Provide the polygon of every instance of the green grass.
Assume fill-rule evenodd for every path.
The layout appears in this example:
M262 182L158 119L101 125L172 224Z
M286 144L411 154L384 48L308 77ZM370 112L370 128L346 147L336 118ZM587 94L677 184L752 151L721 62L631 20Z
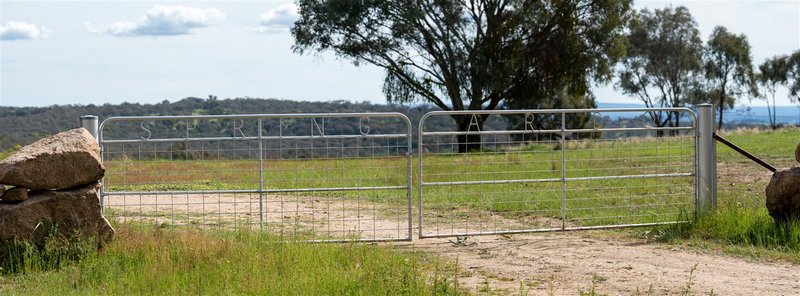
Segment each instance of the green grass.
M280 238L261 232L246 230L213 230L142 227L126 224L117 226L118 233L114 241L99 251L81 244L68 247L52 247L41 249L29 247L15 253L21 260L9 265L0 273L0 295L128 295L132 294L147 295L200 294L207 295L383 295L392 294L413 295L464 294L457 284L457 268L429 255L419 253L398 251L386 246L359 244L312 244L279 242Z
M703 249L716 250L753 259L767 259L786 260L800 265L800 221L783 225L777 225L764 209L755 209L726 207L717 209L706 215L699 217L689 224L674 225L654 228L651 232L656 234L656 238L669 243L684 244Z
M717 143L718 162L717 207L691 224L655 228L650 231L664 240L672 243L685 244L705 249L713 249L754 259L774 259L800 263L800 221L784 225L777 225L766 211L764 191L771 176L770 172L729 148ZM768 162L780 169L797 165L793 156L796 145L800 139L800 128L784 128L779 130L744 130L721 133L725 138Z

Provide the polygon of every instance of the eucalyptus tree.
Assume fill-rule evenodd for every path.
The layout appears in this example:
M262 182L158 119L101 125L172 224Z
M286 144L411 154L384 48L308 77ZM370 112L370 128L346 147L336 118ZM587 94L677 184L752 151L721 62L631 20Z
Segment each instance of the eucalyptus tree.
M717 129L723 129L723 117L725 109L732 109L742 95L748 95L752 97L758 97L758 89L752 63L749 44L744 34L737 35L729 32L725 27L717 26L711 34L707 43L706 51L705 74L710 92L714 97L709 99L716 105L718 117Z
M682 107L696 100L703 68L701 56L703 45L696 22L686 7L680 6L675 8L669 7L652 10L644 9L635 14L628 26L628 50L619 67L616 87L624 93L640 99L648 108L661 107ZM680 126L680 112L670 112L650 111L649 114L655 126Z
M776 109L775 95L779 86L785 86L787 82L788 65L789 57L784 55L785 56L776 56L766 60L758 66L759 70L757 77L758 83L764 91L762 93L763 97L766 101L770 125L773 129L777 127L776 114ZM767 97L767 92L771 96ZM772 101L770 105L770 97Z
M800 103L800 50L796 50L789 56L787 62L786 77L787 81L786 82L789 89L789 96L791 100L795 102Z
M340 58L350 60L356 65L369 64L385 69L383 91L390 103L429 102L444 110L492 110L507 106L529 108L559 99L565 91L578 97L587 95L590 82L610 80L612 63L625 52L621 37L624 23L630 12L631 0L411 0L328 0L299 0L299 17L292 30L294 41L293 50L298 53L331 51ZM453 116L458 130L465 131L482 127L487 116ZM480 136L458 136L459 152L479 149Z

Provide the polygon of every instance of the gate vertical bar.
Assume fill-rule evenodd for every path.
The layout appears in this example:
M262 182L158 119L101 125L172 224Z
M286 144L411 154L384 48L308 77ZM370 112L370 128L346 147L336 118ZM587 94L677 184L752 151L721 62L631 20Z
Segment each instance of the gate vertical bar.
M417 189L418 209L417 207L418 221L418 238L424 238L423 229L423 191L424 187L423 176L423 157L424 147L423 142L424 138L423 135L425 119L429 116L430 113L427 114L423 115L418 124L417 134L418 140L417 139L418 162L417 169L418 171L417 176L417 180L418 184Z
M407 202L407 212L408 226L408 241L413 241L413 144L413 127L409 119L408 123L407 121L408 126L406 139L407 145L407 159L406 163L407 167L407 190L406 194Z
M100 148L100 152L101 164L102 162L102 151L103 149L98 132L99 120L98 116L90 115L84 115L79 118L80 126L84 128L94 137L98 144ZM100 188L97 193L97 195L100 205L101 211L101 215L104 215L104 201L102 181L100 183Z
M716 154L715 143L713 137L715 127L714 124L714 109L712 104L701 104L697 106L698 119L697 128L698 157L697 174L697 189L696 214L706 212L716 205Z
M258 137L259 141L258 145L259 149L259 166L258 170L259 180L259 228L263 230L264 216L264 204L263 197L264 193L263 182L263 139L262 124L262 120L260 117L258 120Z
M565 112L561 111L561 138L560 142L561 148L561 162L562 174L561 181L562 185L561 196L561 211L562 229L566 229L566 158L565 160L566 152L566 148L565 150L566 143L565 139L566 135Z

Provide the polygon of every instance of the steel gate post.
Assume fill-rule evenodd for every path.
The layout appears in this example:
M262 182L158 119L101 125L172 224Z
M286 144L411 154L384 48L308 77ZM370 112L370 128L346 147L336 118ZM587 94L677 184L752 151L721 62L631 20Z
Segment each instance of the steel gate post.
M98 131L98 116L90 115L84 115L80 117L79 122L80 122L80 126L86 129L98 142L99 144Z
M100 139L98 133L98 128L99 120L98 116L90 115L82 115L79 119L80 126L84 128L94 137L96 142L100 145ZM102 192L103 192L102 181L100 183L100 188L96 194L100 204L101 211L101 215L104 215L104 198ZM102 163L102 146L100 146L101 161Z
M696 213L705 213L716 205L716 146L713 137L715 127L714 124L714 109L712 104L701 104L697 106L698 119L697 124L697 141L698 145L697 158L697 183L696 181L697 202Z

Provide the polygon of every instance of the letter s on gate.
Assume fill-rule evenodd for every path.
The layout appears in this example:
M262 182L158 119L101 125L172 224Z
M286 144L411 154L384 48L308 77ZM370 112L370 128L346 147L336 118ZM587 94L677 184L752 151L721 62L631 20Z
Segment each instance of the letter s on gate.
M144 140L148 140L151 138L152 134L150 130L145 126L147 122L143 121L140 123L140 127L146 132L147 132L147 137L142 137L140 138Z

